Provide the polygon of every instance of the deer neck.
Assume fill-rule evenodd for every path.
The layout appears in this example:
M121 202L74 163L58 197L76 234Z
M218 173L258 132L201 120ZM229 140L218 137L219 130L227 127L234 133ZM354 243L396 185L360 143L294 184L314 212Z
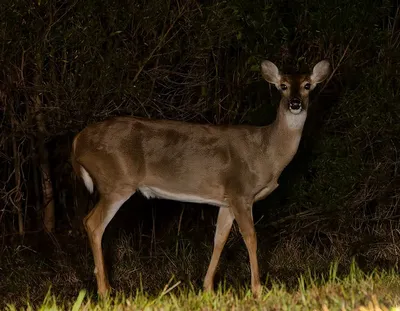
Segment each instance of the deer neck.
M280 171L290 162L296 153L301 139L303 129L307 116L307 111L303 110L298 114L294 114L280 104L279 106L276 119L270 126L269 142L267 148L267 153L271 155L274 160L274 166Z

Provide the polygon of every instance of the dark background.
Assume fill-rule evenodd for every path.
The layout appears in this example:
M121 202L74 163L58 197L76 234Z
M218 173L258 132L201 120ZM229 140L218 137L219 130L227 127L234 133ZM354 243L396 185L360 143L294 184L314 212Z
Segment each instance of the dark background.
M273 121L280 95L261 78L259 65L262 60L269 59L286 72L308 72L320 59L328 59L334 70L333 78L312 93L312 105L297 155L281 175L279 188L267 198L254 206L262 280L267 287L273 279L290 285L297 282L298 275L311 269L317 273L325 273L336 259L341 273L346 273L353 258L365 270L396 267L400 255L399 191L400 75L399 32L400 14L398 1L347 0L305 1L260 0L200 1L191 0L99 1L14 0L0 2L0 198L0 298L4 301L25 301L28 295L34 302L42 299L50 284L53 291L66 297L76 295L81 288L96 289L92 257L82 223L83 217L96 201L73 174L69 159L72 139L85 125L116 115L131 115L217 124L243 124L264 125ZM215 207L161 200L146 200L136 193L121 209L107 229L103 240L112 286L127 293L141 287L149 293L158 293L173 275L185 285L200 288L210 259L217 212ZM217 279L235 287L250 285L248 256L236 224L223 253ZM55 229L50 233L43 231L43 158L47 161L51 178L55 208Z

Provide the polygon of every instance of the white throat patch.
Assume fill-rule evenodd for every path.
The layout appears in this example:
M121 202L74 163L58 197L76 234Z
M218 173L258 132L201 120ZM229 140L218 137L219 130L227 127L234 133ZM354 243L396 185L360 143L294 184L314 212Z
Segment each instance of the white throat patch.
M298 109L300 110L289 111L285 112L284 116L286 121L286 123L289 129L294 130L302 129L304 125L307 116L307 112L304 110Z
M301 107L298 109L292 109L289 107L290 112L296 115L301 113L303 109Z

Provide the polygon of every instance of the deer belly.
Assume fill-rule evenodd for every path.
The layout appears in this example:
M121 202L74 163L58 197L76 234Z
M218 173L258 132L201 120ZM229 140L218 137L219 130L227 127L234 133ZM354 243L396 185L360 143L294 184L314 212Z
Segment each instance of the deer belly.
M197 203L208 204L218 206L225 206L226 204L225 202L203 197L197 195L191 194L179 193L167 191L159 188L154 187L142 186L137 189L148 199L153 198L166 199L179 201L184 202Z

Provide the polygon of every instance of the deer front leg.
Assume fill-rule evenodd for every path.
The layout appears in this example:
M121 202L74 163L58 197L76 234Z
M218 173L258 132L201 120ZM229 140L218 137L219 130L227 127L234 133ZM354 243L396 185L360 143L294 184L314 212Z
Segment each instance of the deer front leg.
M253 295L257 298L261 297L262 289L260 281L258 264L257 253L257 241L256 234L253 221L252 212L252 205L240 199L235 201L231 204L232 210L239 227L248 251L250 263L251 271L251 283Z
M217 221L214 242L214 246L212 255L210 263L204 281L204 291L213 291L214 279L215 274L218 263L223 249L230 232L234 218L233 214L230 208L226 207L220 207Z

